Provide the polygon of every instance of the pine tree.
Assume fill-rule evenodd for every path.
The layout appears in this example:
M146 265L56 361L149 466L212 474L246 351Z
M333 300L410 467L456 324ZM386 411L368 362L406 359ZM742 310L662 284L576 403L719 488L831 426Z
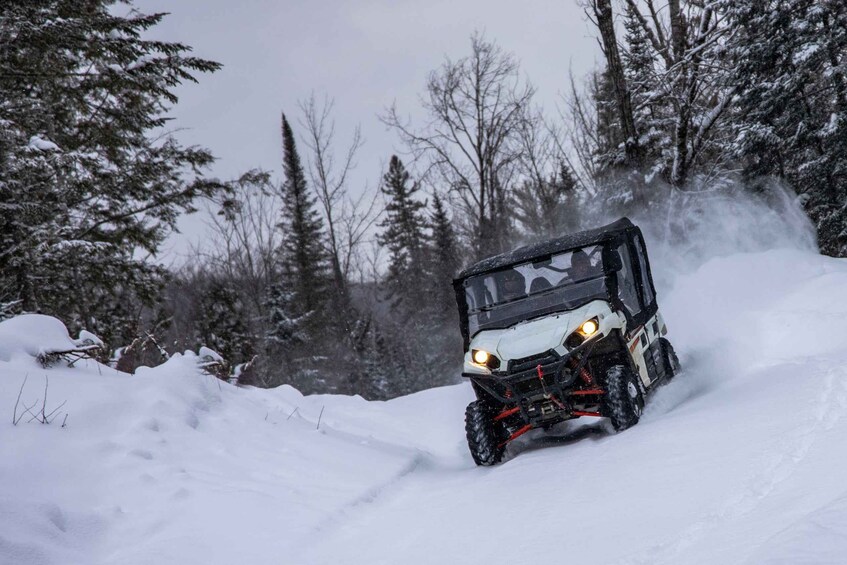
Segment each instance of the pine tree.
M589 145L593 146L592 174L595 202L600 204L606 214L624 215L632 212L632 208L636 206L636 196L642 189L640 171L634 170L628 165L625 144L612 82L608 71L592 73L589 93L596 113L594 130L588 137ZM644 152L639 144L639 152Z
M655 68L656 62L656 54L631 4L626 6L624 24L624 41L625 49L622 55L626 79L631 93L635 124L640 136L639 142L643 152L645 165L653 174L668 175L668 165L665 161L667 155L663 151L671 141L667 132L673 127L673 121L664 115L660 93L662 85Z
M420 186L410 182L410 176L399 157L392 155L380 189L386 200L386 216L379 225L383 230L377 237L378 243L389 250L389 263L383 283L393 316L388 326L391 330L384 333L374 325L362 343L364 351L360 356L364 367L368 367L370 386L381 395L390 396L408 393L425 387L420 384L432 367L429 362L432 351L419 345L428 341L435 330L431 313L433 308L429 249L427 245L427 231L426 202L419 199Z
M426 248L426 260L423 272L426 282L422 293L423 305L418 315L420 319L418 333L415 339L393 346L399 350L406 346L406 365L412 370L405 370L407 392L454 383L454 360L460 356L462 343L459 335L456 299L452 283L461 265L462 257L468 253L461 248L451 219L441 197L437 194L432 197L432 207L429 218L430 232Z
M607 173L613 169L622 166L625 162L625 157L623 149L623 134L615 107L615 100L611 80L607 71L595 72L592 78L591 93L597 112L597 130L596 134L597 142L597 152L596 159L598 163L598 169L603 173Z
M403 328L393 328L395 331L388 331L369 316L365 316L352 323L350 357L348 361L347 378L338 391L349 394L360 394L369 399L386 399L428 388L419 378L426 372L419 370L421 356L415 352L418 348L407 340Z
M128 326L139 321L137 302L148 303L161 285L162 272L140 258L155 253L182 211L190 211L195 198L222 190L224 186L197 173L214 160L205 149L182 147L174 138L160 136L170 106L177 101L173 89L183 81L194 80L193 73L216 71L218 64L188 55L189 46L141 38L161 21L165 14L146 15L133 11L126 17L115 15L112 0L11 0L0 4L0 249L0 302L19 301L23 311L39 311L61 317L74 332L83 326L109 337L99 325Z
M723 71L726 65L725 47L732 35L718 2L695 2L688 0L671 2L659 13L639 2L625 2L625 54L619 58L615 43L614 18L609 0L592 3L598 29L602 38L606 66L593 91L598 112L596 137L590 136L592 144L597 146L597 165L591 172L603 199L610 199L619 211L649 209L663 197L657 186L647 187L656 174L660 174L676 189L687 190L725 179L734 169L720 149L726 132L723 127L734 92ZM648 142L647 155L642 142ZM615 112L609 113L610 102Z
M513 213L517 221L521 224L524 237L530 241L538 241L578 230L578 226L575 221L576 213L575 208L577 204L576 181L569 168L565 163L561 163L558 172L545 179L539 181L527 180L514 191L514 208Z
M308 315L299 318L292 314L296 309L293 299L295 295L279 284L274 284L268 291L264 305L268 315L268 330L265 338L269 343L285 347L291 347L303 343L306 339L303 327Z
M429 248L430 265L427 270L431 279L429 287L433 289L432 302L439 320L443 322L452 323L456 306L454 293L452 287L452 280L457 274L461 264L460 253L457 237L453 228L452 221L440 196L436 194L432 198L431 227L431 232Z
M201 298L200 303L199 336L202 344L219 353L231 366L248 361L252 358L254 351L254 339L249 334L245 318L245 309L236 291L226 283L216 280L211 282Z
M843 67L847 56L847 6L843 2L802 0L795 2L755 1L726 2L722 6L736 30L727 49L732 74L731 81L739 86L734 129L729 139L738 140L730 147L735 157L742 160L747 176L775 175L787 179L802 196L806 209L817 227L819 244L824 253L847 256L847 70Z
M316 197L309 192L304 171L297 150L293 132L284 114L282 118L283 164L284 173L282 221L281 226L286 236L281 251L280 262L285 290L290 293L291 317L305 320L304 329L309 337L314 337L327 313L327 295L330 282L326 250L323 241L324 232L321 219L316 207Z
M388 269L385 281L389 297L395 307L413 308L420 306L415 302L421 294L424 264L423 249L425 241L426 220L424 213L427 202L415 199L420 190L417 183L409 184L410 176L399 158L394 154L390 159L388 172L384 175L380 190L387 199L385 219L378 225L384 230L377 237L377 241L388 249L390 255Z
M398 381L397 376L403 374L405 368L398 363L397 349L390 347L387 340L375 326L368 333L362 353L361 371L367 384L365 387L368 398L377 399L385 399L403 394L397 387Z

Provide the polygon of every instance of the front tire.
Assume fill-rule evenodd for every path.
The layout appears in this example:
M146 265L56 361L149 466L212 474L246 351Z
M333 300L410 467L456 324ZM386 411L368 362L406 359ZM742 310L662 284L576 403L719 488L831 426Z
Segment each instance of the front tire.
M486 402L478 400L469 404L466 410L465 423L467 440L470 452L475 463L480 466L493 466L501 461L506 447L501 445L501 439L498 431L501 426L493 420L493 413Z
M609 367L606 373L606 392L603 407L603 414L609 418L615 431L620 432L637 424L640 419L644 405L644 400L636 376L628 367L621 365Z

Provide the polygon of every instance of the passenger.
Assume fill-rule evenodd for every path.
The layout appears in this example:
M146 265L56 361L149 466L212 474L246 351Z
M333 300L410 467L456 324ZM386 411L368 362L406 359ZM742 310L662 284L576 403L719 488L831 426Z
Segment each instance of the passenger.
M501 273L498 278L500 279L501 293L500 302L507 302L525 296L526 292L526 282L524 276L519 272L513 269L511 269Z
M572 252L571 261L570 275L573 280L580 281L592 278L596 272L596 268L592 266L588 255L581 249Z

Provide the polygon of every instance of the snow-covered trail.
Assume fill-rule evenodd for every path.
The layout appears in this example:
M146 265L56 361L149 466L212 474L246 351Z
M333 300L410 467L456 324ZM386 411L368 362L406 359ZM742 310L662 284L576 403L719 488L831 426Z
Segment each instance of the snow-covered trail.
M845 563L847 552L847 298L847 261L828 259L809 252L780 250L714 259L676 282L659 300L686 371L651 399L642 422L622 434L608 434L602 422L571 422L550 433L532 432L510 448L508 461L495 468L476 468L464 440L463 411L472 394L467 384L435 389L386 402L367 402L357 397L303 396L286 386L272 391L236 389L193 373L190 355L132 377L89 368L49 370L51 398L68 399L69 427L0 424L0 563L180 563L388 564L409 563L519 563L535 559L612 564L707 563ZM45 373L23 358L4 358L0 347L0 413L12 406L25 373L30 373L33 397Z
M425 457L412 473L392 482L366 502L346 510L340 519L311 533L294 556L294 563L336 563L345 561L372 564L449 562L462 555L461 563L507 563L521 560L563 558L601 563L709 563L762 562L762 556L786 528L804 527L816 511L847 500L847 486L840 468L844 460L847 425L841 420L847 409L847 371L812 367L808 392L797 392L795 365L761 370L742 385L706 392L681 383L663 392L664 401L676 404L680 393L689 398L663 415L655 410L636 428L626 434L610 435L597 426L566 434L558 444L543 435L522 443L520 456L495 469L477 469L457 452L465 446L459 433L445 438L456 446L457 456L444 459ZM729 407L723 394L750 399ZM800 539L800 549L818 546L818 540ZM841 517L839 536L847 533L847 513ZM847 539L841 538L839 548L847 551ZM834 562L843 563L843 553Z

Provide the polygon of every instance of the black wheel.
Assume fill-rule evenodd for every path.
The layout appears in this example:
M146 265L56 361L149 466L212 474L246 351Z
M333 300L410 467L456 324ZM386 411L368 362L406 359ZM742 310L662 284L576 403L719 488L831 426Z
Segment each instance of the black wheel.
M619 365L611 367L607 370L605 379L606 387L602 413L611 420L613 428L617 431L622 431L638 423L644 407L644 399L636 375L626 366Z
M674 376L680 372L681 366L677 355L672 345L668 339L663 337L659 339L661 344L662 354L665 370L665 377L667 381L671 380Z
M501 446L501 425L493 421L493 412L487 403L478 400L469 404L466 410L465 424L468 446L475 463L481 466L490 466L501 462L506 446Z

